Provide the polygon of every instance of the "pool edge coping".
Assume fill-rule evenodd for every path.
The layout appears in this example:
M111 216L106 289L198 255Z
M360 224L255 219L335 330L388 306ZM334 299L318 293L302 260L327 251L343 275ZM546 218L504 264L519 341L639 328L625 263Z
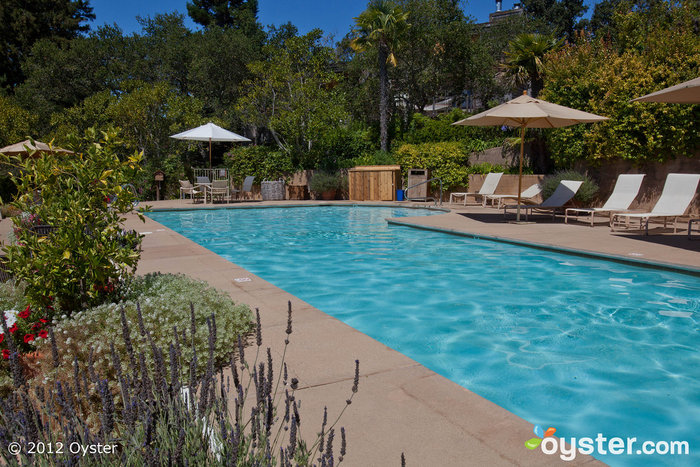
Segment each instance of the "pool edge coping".
M401 226L430 231L440 232L452 235L472 238L477 239L485 239L493 241L543 250L567 254L575 256L599 259L630 265L679 273L700 277L700 268L695 268L688 266L671 263L667 263L634 258L588 250L577 249L549 244L543 243L532 242L505 237L476 233L460 230L426 225L397 220L397 218L386 218L388 224Z

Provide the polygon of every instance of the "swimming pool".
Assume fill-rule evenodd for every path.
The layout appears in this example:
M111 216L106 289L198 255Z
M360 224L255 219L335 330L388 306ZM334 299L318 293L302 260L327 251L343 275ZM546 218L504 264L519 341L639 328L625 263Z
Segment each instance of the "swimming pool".
M658 441L689 440L692 456L596 456L613 465L699 465L697 434L700 430L700 354L697 349L700 307L700 279L693 276L522 247L509 244L387 225L385 218L436 214L426 210L337 206L324 207L204 210L148 213L150 217L450 379L535 424L557 427L557 437L616 436Z

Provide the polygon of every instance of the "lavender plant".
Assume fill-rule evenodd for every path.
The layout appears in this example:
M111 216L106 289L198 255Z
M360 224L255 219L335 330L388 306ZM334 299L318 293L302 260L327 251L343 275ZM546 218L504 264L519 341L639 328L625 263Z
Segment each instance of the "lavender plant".
M190 465L281 466L304 465L335 466L342 462L346 453L346 436L344 428L339 429L340 441L336 440L338 420L357 392L359 381L359 362L355 360L355 375L350 395L336 420L329 425L325 409L320 433L312 440L302 440L298 398L299 380L290 377L284 358L292 330L292 308L289 302L287 333L282 361L275 367L270 349L263 349L259 310L256 310L255 355L251 361L246 356L246 337L238 334L234 351L230 352L227 370L216 366L214 354L220 335L214 314L207 319L207 357L204 373L199 368L201 358L194 343L197 331L195 323L188 329L173 329L173 340L165 350L155 342L147 326L139 321L137 331L132 329L126 319L122 321L122 335L128 356L121 358L113 343L109 343L112 378L118 383L117 398L104 374L97 370L91 357L85 367L76 358L68 359L53 354L54 365L61 366L72 360L72 381L56 381L49 391L40 384L33 387L21 379L15 380L15 391L0 400L0 452L6 465ZM147 343L154 367L147 366L145 351L136 351L135 341ZM52 353L59 352L51 331ZM183 357L186 346L191 350L191 358Z

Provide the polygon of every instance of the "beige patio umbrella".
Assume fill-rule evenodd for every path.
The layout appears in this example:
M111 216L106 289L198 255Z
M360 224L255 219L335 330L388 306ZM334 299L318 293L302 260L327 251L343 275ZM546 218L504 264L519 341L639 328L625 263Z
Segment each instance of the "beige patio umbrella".
M454 125L485 126L504 126L520 128L521 143L519 176L518 183L517 212L516 221L520 222L520 209L522 186L522 173L524 153L524 137L526 128L553 128L564 127L580 123L586 123L604 121L608 118L529 97L525 91L523 95L493 108L454 123Z
M700 77L648 94L631 100L633 102L650 102L673 103L700 104Z
M0 153L7 155L15 155L37 153L52 153L73 154L73 151L51 146L45 143L29 139L0 149Z

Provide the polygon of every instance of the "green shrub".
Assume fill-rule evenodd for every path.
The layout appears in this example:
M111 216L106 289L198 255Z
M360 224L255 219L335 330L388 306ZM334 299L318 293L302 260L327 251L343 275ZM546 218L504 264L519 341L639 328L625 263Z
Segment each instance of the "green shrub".
M408 144L401 144L393 155L405 174L407 170L414 168L429 169L432 177L441 178L444 189L448 190L454 187L468 185L469 165L469 153L465 149L463 144L456 142L440 142L438 143Z
M412 116L410 125L407 131L402 134L399 139L402 143L418 144L440 142L461 142L465 145L476 148L468 150L481 150L501 145L504 138L507 134L503 132L497 127L486 127L456 126L452 124L471 115L458 109L453 109L450 113L443 114L436 118L417 113Z
M694 157L700 142L700 132L698 124L698 106L652 103L630 102L634 98L696 77L700 58L700 45L697 20L700 10L698 2L655 2L647 8L619 9L612 21L620 33L617 44L611 44L608 35L593 38L584 37L553 54L548 54L544 62L544 87L539 97L551 102L608 117L604 122L548 130L544 133L553 159L558 167L567 168L580 161L597 166L611 160L622 159L638 163L663 162L677 158Z
M394 165L397 163L392 153L390 152L381 151L377 150L378 151L369 152L365 154L355 158L352 162L351 167L358 166L389 165Z
M508 169L500 165L496 164L492 164L488 162L481 163L470 166L469 170L470 174L487 174L493 172L507 172Z
M235 183L241 184L246 176L254 175L257 184L264 180L275 180L288 176L295 171L291 156L275 147L269 146L233 146L235 147L224 155L224 165L229 169Z
M13 181L17 185L19 195L12 205L29 216L29 225L26 217L12 217L16 242L6 247L7 263L15 278L26 285L26 296L33 309L45 311L57 306L67 313L102 302L122 279L132 274L140 255L137 249L141 239L136 232L122 231L123 215L132 209L133 195L129 190L122 189L138 171L141 154L135 154L122 161L115 150L120 143L115 132L105 132L99 138L94 130L88 130L83 141L74 139L72 146L76 154L44 154L31 157L2 157L2 161L14 166ZM52 226L48 237L37 233L36 225Z
M205 322L212 314L216 320L218 339L213 353L216 367L220 367L228 361L230 351L238 335L245 335L252 330L252 313L247 305L235 304L228 295L210 287L206 282L194 280L186 276L155 273L134 278L120 292L124 298L118 303L109 303L75 313L69 317L65 317L54 325L54 331L60 353L70 359L62 368L70 368L73 359L77 357L79 361L85 363L92 359L96 371L112 379L114 375L110 366L110 343L115 341L115 349L121 359L126 359L128 351L120 337L122 333L121 310L123 311L135 338L137 333L144 337L144 330L149 332L154 344L162 349L168 349L173 340L173 328L181 333L196 326L197 330L194 336L188 336L199 355L206 356L208 333ZM141 352L149 356L149 339L134 339L133 346L137 356ZM69 381L71 373L63 374L59 371L53 378ZM192 349L183 349L183 358L188 362L192 357ZM197 377L206 369L206 360L200 362ZM155 363L150 357L145 361L151 370ZM46 374L53 374L48 363L44 361ZM49 351L45 343L37 348ZM190 303L195 313L191 317Z
M309 182L309 190L317 194L320 194L324 192L343 190L347 184L347 177L338 172L334 174L323 172L316 172Z
M585 205L589 204L595 199L599 188L598 185L587 176L573 170L559 171L558 173L545 177L542 183L542 197L545 199L552 195L562 180L579 180L584 182L576 194L573 199Z

